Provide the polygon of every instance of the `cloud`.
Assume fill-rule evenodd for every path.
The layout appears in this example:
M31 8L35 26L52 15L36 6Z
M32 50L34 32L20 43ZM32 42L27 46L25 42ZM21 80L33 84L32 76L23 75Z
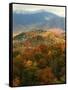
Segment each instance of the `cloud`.
M65 17L65 7L61 7L51 6L45 6L33 5L29 5L17 4L13 4L13 11L19 13L24 13L25 11L32 12L40 10L42 10L50 12L60 16Z

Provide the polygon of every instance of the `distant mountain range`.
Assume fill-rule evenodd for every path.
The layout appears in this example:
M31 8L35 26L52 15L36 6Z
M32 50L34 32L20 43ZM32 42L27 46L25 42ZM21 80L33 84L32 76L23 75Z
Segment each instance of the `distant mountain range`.
M35 26L40 28L44 26L50 28L59 28L65 30L65 18L63 17L58 16L55 14L49 12L43 11L37 11L39 12L30 13L26 12L22 13L18 13L14 12L13 15L13 23L14 21L13 26L14 24L13 28L14 26L14 31L18 30L22 30L22 28L29 26L30 27L34 25L35 28ZM21 28L20 29L20 27L21 27Z

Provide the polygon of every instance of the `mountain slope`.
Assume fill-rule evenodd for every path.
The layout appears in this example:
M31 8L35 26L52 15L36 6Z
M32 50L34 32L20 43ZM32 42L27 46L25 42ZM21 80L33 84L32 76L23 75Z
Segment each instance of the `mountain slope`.
M37 27L41 27L45 26L51 28L55 27L56 28L60 28L64 30L65 30L65 21L63 17L60 17L52 13L47 12L43 11L38 11L40 12L30 13L13 13L13 15L14 27L19 27L20 26L25 27L31 25L29 26L35 25ZM15 29L14 30L15 32ZM26 30L25 29L25 31L26 31Z

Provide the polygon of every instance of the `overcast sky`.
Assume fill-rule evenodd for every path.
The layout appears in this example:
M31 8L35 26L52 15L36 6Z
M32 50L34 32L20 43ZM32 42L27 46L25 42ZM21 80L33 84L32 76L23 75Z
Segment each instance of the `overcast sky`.
M65 7L61 7L49 6L41 6L33 5L29 5L17 4L13 4L13 11L19 13L24 13L24 11L33 12L33 11L42 10L54 13L55 14L60 16L65 17Z

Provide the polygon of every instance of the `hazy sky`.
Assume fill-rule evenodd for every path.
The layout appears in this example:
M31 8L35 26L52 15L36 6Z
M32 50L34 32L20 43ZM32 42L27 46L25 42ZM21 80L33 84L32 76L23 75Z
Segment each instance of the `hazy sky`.
M55 14L60 16L65 17L65 7L59 7L47 6L41 6L33 5L29 5L17 4L13 4L13 11L19 13L24 13L24 11L33 12L33 11L42 10L54 13Z

